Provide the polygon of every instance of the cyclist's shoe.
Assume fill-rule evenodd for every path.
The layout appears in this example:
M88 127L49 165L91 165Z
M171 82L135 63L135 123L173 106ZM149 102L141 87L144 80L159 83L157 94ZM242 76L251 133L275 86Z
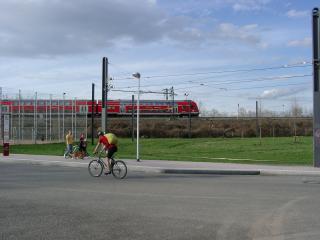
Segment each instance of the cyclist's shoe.
M111 171L108 171L103 174L107 175L111 174Z

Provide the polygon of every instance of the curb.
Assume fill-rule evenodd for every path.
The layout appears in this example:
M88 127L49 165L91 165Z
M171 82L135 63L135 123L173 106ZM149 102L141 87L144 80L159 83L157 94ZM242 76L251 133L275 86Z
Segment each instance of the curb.
M260 171L258 170L212 170L194 169L162 169L161 172L167 174L199 174L218 175L260 175Z
M320 177L320 172L318 171L304 171L286 170L260 170L260 175L265 176L311 176Z

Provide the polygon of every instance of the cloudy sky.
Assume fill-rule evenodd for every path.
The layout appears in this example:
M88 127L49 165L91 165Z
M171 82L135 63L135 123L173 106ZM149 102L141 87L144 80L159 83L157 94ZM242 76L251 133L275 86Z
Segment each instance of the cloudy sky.
M177 99L193 99L205 109L216 109L221 112L236 113L238 105L247 109L255 109L255 101L259 100L263 108L280 112L292 105L294 100L307 110L312 109L312 44L311 17L312 9L320 5L319 1L281 0L115 0L0 0L0 85L5 96L15 97L20 88L24 97L32 96L36 90L40 98L48 98L50 93L56 98L61 98L64 91L67 98L91 98L91 84L95 82L97 95L101 96L101 71L102 57L109 57L109 75L112 87L109 95L111 99L131 99L131 95L137 91L137 81L130 76L134 72L141 72L141 90L157 92L142 95L142 99L164 99L163 89L174 87Z

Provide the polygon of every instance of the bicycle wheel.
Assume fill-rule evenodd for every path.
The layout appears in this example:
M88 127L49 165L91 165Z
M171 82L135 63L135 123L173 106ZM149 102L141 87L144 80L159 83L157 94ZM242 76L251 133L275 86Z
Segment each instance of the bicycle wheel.
M126 177L127 173L127 168L126 164L122 161L121 160L117 160L116 162L115 160L112 168L112 172L111 170L112 173L115 178L122 179Z
M93 160L89 163L88 168L88 170L91 176L94 177L100 177L103 171L103 163L102 163L98 160Z

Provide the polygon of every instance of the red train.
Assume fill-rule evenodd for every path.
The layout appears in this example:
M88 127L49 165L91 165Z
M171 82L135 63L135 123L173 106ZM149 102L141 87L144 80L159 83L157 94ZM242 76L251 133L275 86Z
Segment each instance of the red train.
M91 114L101 115L102 104L101 100L94 102L94 107L92 110L92 101L86 100L59 100L55 99L49 100L9 100L3 99L2 104L2 113L34 113L36 108L37 113L43 113L51 111L53 113L61 112L64 110L65 113L75 113L92 115ZM169 100L140 100L140 114L147 116L172 116L173 114L176 116L199 116L199 110L197 104L191 100L179 100L173 101ZM129 116L132 114L132 110L137 111L137 102L135 101L133 106L131 100L107 100L108 114L110 116Z

